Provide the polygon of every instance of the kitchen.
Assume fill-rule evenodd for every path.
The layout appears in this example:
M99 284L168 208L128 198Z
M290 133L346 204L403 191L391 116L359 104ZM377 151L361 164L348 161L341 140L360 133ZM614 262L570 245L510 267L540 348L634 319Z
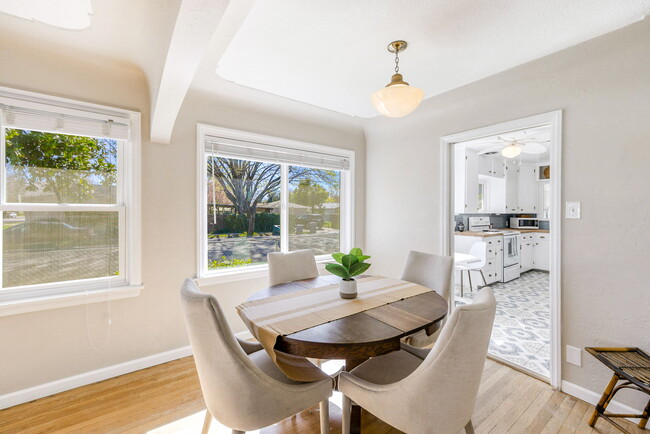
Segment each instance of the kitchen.
M454 252L472 255L478 259L474 262L457 263L455 273L456 305L468 303L480 286L491 285L498 300L497 314L489 350L491 356L548 381L550 373L550 311L549 288L550 250L550 183L551 175L549 143L550 131L548 125L455 144L454 150Z

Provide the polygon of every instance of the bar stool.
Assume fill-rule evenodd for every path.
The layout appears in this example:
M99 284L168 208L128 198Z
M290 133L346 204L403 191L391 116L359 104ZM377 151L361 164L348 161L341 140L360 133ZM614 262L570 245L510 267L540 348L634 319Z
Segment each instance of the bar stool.
M461 298L464 294L463 281L463 271L467 271L468 278L471 292L473 290L471 276L471 271L479 271L483 280L484 286L488 286L482 270L486 266L487 247L487 243L482 241L473 244L470 249L469 254L480 259L480 261L471 263L459 264L455 266L455 269L460 270L461 276L460 283L461 281ZM478 285L476 289L480 289Z

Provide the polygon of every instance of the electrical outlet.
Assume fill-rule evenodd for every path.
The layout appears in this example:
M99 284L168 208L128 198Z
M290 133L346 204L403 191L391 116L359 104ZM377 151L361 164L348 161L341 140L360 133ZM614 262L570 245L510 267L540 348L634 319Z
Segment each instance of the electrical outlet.
M565 207L565 211L566 215L564 216L568 219L580 219L581 217L581 202L568 202L567 200Z
M581 357L581 349L579 348L567 345L566 348L566 361L577 366L582 366Z

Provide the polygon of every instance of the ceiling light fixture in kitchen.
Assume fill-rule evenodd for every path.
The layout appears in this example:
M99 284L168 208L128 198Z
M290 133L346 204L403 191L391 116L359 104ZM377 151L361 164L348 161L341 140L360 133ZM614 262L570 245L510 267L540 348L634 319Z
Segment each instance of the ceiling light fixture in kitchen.
M501 150L501 153L504 157L509 158L514 158L521 154L522 150L522 149L517 142L513 141L506 146Z
M409 86L407 82L403 81L403 77L399 72L399 53L405 50L408 44L404 40L392 41L388 46L388 51L395 54L395 73L392 77L391 82L383 88L373 93L371 98L374 106L381 115L394 118L406 116L417 108L423 99L424 93L421 89Z

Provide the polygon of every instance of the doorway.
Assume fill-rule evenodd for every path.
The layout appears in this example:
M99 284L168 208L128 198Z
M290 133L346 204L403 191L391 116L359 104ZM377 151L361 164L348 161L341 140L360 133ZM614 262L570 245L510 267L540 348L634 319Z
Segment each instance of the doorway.
M497 313L488 355L548 382L554 387L560 387L561 352L560 347L560 255L561 111L555 111L443 137L441 141L441 228L440 237L443 254L462 253L471 257L470 262L457 262L455 274L456 305L470 303L479 286L490 285L497 299Z

